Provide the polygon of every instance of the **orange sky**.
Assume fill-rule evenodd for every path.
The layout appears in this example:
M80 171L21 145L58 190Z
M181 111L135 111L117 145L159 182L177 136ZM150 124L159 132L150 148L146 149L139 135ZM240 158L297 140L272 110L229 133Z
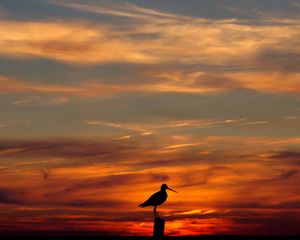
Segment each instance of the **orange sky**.
M137 205L145 200L151 194L159 189L161 183L166 182L180 193L177 194L170 192L168 202L158 209L167 221L166 233L172 235L222 234L228 233L251 234L257 229L264 234L272 234L275 227L282 226L276 233L291 233L297 226L281 222L282 216L298 221L298 204L299 156L296 152L284 150L289 146L300 144L300 138L257 138L209 137L196 141L200 145L173 144L187 141L174 138L166 139L169 145L164 145L154 136L149 135L137 141L129 139L106 142L99 142L86 140L10 141L2 141L0 156L8 164L1 167L1 223L11 230L15 228L27 230L58 230L62 231L89 230L108 232L114 234L137 235L152 234L152 208L139 209Z
M0 2L0 234L22 232L71 234L77 232L111 235L152 235L153 217L151 208L139 209L138 205L159 189L163 182L180 193L170 192L167 202L157 209L166 221L166 235L230 234L271 235L287 234L294 235L300 232L300 173L300 67L300 29L298 13L300 5L297 1L245 1L193 0L129 1L37 0L23 1L12 0Z

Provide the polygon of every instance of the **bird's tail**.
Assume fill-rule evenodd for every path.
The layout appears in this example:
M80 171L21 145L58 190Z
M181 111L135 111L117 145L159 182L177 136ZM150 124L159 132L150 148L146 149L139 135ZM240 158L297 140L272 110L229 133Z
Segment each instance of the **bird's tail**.
M145 203L143 203L141 204L137 205L142 208L145 207Z

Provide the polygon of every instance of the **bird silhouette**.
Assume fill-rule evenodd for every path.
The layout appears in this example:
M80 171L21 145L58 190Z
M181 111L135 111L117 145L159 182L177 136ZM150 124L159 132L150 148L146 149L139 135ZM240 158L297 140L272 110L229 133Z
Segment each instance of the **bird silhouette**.
M148 200L138 206L142 208L144 207L151 206L153 206L154 207L153 212L154 212L154 216L155 218L158 217L159 219L159 216L157 212L156 207L164 203L166 200L168 196L166 190L167 189L171 190L172 191L177 193L176 191L168 187L167 184L162 184L160 190L152 195Z

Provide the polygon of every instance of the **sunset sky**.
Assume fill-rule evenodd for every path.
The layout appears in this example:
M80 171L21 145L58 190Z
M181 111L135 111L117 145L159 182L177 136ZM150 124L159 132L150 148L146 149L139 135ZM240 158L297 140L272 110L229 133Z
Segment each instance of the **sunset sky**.
M52 232L67 233L80 232L110 235L151 235L153 224L152 208L138 208L151 194L159 190L161 184L166 183L180 193L169 192L168 201L157 209L166 221L166 235L230 234L298 234L300 228L300 1L292 0L102 0L0 0L0 234L15 232Z

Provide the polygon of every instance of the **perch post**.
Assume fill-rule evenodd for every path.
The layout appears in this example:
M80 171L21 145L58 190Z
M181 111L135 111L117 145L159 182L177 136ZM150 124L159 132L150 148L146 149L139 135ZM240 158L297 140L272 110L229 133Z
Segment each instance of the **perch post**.
M154 220L153 238L154 239L156 240L160 240L164 239L164 234L165 220L161 218L157 217L155 217Z

